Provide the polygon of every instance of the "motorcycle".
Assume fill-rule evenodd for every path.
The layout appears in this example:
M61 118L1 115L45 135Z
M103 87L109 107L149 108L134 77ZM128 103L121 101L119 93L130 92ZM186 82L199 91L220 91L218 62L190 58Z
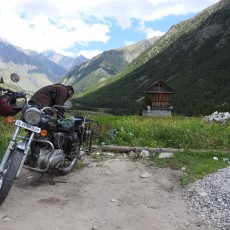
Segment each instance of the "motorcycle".
M68 101L62 106L58 105L54 105L53 107L46 107L42 108L34 104L30 104L29 100L24 92L14 92L8 89L1 88L3 93L0 97L0 116L7 117L6 120L11 123L14 122L16 129L11 139L0 164L0 206L6 198L12 186L15 179L19 177L22 167L42 174L48 173L66 175L72 172L76 166L80 157L80 151L86 139L89 143L91 147L92 137L91 129L86 125L96 121L90 120L87 121L83 116L75 116L70 118L66 118L57 109L61 107L69 110L72 106L72 102ZM21 77L14 73L9 77L22 89L17 83ZM13 116L19 113L21 110L21 115L19 119L14 120ZM21 105L16 104L17 100L19 100Z

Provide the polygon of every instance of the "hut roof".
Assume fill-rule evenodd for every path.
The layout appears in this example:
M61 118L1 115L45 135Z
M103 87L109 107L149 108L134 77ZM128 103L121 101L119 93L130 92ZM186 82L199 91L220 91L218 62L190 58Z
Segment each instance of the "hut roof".
M163 82L159 80L160 81L157 81L150 86L145 90L145 93L169 93L173 94L175 92L172 89Z

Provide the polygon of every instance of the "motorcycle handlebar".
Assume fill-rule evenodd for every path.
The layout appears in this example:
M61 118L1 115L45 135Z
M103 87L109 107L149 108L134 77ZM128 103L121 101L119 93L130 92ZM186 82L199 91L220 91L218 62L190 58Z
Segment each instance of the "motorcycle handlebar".
M58 115L59 117L64 118L65 117L63 113L59 112L55 107L43 107L41 110L41 112L45 112L43 111L47 110L53 113Z
M52 107L43 107L41 110L41 112L45 112L43 111L48 110L54 113L56 113L56 109Z
M0 90L3 91L7 92L8 93L15 93L9 89L1 87L0 86Z
M23 92L15 92L7 88L0 87L0 91L4 91L4 94L11 94L19 98L25 98L26 96L27 95Z
M27 95L23 92L14 92L13 95L14 93L16 97L21 98L25 98L26 96Z

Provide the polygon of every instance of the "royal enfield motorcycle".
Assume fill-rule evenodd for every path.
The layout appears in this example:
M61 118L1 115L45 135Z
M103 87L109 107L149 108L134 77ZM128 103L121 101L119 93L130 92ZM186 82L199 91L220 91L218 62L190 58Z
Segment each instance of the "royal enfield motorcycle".
M24 92L14 92L8 89L2 89L2 94L0 97L0 115L7 118L5 119L9 122L14 123L16 128L3 157L0 164L0 206L7 196L12 186L15 179L19 177L22 167L42 174L49 173L65 175L71 173L76 166L80 156L80 151L84 138L91 142L91 133L90 129L86 129L86 119L81 116L76 116L69 118L65 118L58 110L58 108L63 107L67 109L71 108L72 104L69 100L62 106L57 106L40 108L39 106L30 104ZM21 88L17 83L20 79L18 75L14 73L10 76L12 81L16 83ZM21 111L21 115L17 120L13 117ZM21 105L16 104L17 100L19 100Z

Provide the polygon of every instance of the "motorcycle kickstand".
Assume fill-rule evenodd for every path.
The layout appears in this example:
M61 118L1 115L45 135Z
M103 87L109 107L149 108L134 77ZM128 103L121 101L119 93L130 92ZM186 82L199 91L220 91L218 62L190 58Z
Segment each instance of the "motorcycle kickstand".
M65 181L58 180L60 181L56 180L57 181L54 180L55 168L53 168L52 171L52 180L50 184L53 185L55 185L55 183L68 183Z
M52 175L51 182L50 184L53 185L55 185L54 177L55 169L53 167L52 172L52 174L51 177Z
M46 173L42 173L40 177L39 176L38 181L41 181L45 174Z
M39 178L38 178L32 183L35 185L37 185L41 183L42 179L45 174L46 173L42 173Z

